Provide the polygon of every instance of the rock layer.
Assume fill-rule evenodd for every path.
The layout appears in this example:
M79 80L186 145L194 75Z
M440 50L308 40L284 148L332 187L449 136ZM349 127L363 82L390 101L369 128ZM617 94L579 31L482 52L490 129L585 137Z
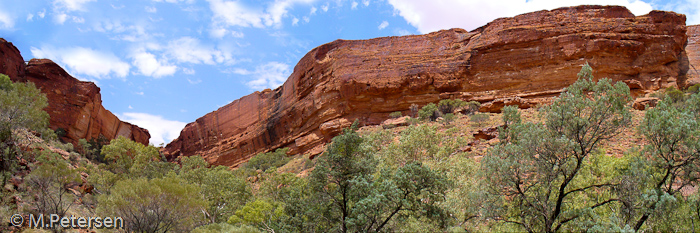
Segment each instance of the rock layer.
M110 140L119 136L123 136L143 144L147 145L150 138L148 130L139 127L119 120L114 114L103 107L100 92L100 88L91 82L80 81L68 74L65 70L55 63L46 59L32 59L26 65L18 49L4 39L0 39L0 72L9 75L13 81L32 81L47 97L49 106L44 109L50 116L49 127L55 130L61 128L67 132L62 140L75 144L82 138L90 139L99 137L100 134Z
M686 81L687 62L681 62L685 57L684 48L687 42L685 16L671 12L653 11L646 15L636 17L624 7L610 6L581 6L530 13L496 20L471 32L460 29L445 30L424 35L379 38L366 40L337 40L313 49L301 59L286 82L279 88L250 94L200 118L186 126L178 137L162 151L171 159L179 156L202 155L212 164L236 166L258 153L288 146L292 154L314 151L356 120L363 124L380 124L392 112L401 111L408 116L411 104L423 105L449 98L479 101L486 104L501 99L496 105L506 104L504 100L517 99L519 103L534 105L558 94L577 79L576 75L586 61L593 67L595 76L628 83L636 95Z
M687 26L688 43L686 47L686 51L688 59L689 65L689 70L687 74L687 81L684 86L689 86L697 84L700 84L700 25Z

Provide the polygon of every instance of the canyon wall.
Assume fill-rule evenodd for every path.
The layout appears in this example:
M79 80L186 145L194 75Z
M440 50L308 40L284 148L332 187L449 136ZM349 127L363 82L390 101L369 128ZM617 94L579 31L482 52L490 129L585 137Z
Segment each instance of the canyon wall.
M700 25L687 26L688 43L686 47L686 51L689 65L689 69L687 75L687 80L685 86L700 84Z
M687 41L685 16L671 12L653 11L646 15L636 17L624 7L612 6L579 6L524 14L509 18L501 18L471 32L460 29L444 30L424 35L379 38L366 40L337 40L313 49L301 59L286 82L278 88L250 94L200 118L186 126L179 137L162 150L171 160L179 156L201 155L212 164L237 166L256 154L288 146L291 154L308 153L312 156L322 151L322 145L357 119L362 124L379 124L392 112L401 111L406 115L411 104L421 105L449 98L475 100L484 103L483 111L497 111L505 104L515 104L526 107L545 102L574 82L582 65L587 62L591 65L597 78L606 78L627 83L636 97L657 89L686 83L689 61L684 50Z
M79 139L84 138L89 139L96 138L102 135L110 140L122 136L143 144L148 145L150 134L147 130L126 122L121 121L112 113L103 107L100 92L100 88L91 82L80 81L71 76L62 68L51 60L43 59L31 59L26 65L18 49L4 39L0 39L0 72L9 76L14 81L24 82L29 81L33 82L48 98L48 106L44 110L50 115L49 127L55 130L60 128L65 130L66 134L61 138L65 141L76 144Z

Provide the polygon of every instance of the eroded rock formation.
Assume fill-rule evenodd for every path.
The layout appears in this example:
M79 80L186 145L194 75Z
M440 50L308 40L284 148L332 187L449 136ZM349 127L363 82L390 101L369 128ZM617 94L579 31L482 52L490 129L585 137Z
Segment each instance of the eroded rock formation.
M108 139L112 139L118 136L123 136L143 144L148 144L151 135L146 129L121 121L112 113L103 107L100 92L100 88L91 82L80 81L68 74L65 70L55 63L46 59L32 59L26 65L18 49L4 39L0 39L0 72L9 75L13 81L31 81L47 96L49 105L45 110L50 116L49 127L55 130L61 128L65 130L66 134L62 139L75 145L80 138L92 139L102 135Z
M689 69L687 75L688 77L685 86L689 86L697 84L700 84L700 25L687 26L688 43L686 47L686 51L689 64Z
M319 147L357 119L362 124L380 124L392 112L401 111L408 116L410 104L422 105L448 98L475 100L487 104L495 100L502 101L489 106L504 104L509 100L531 106L557 95L567 86L574 82L582 65L587 61L594 69L594 75L599 78L605 77L627 83L636 95L686 81L687 62L680 62L685 56L684 49L687 39L684 15L669 12L653 11L646 15L636 17L624 7L610 6L580 6L525 14L510 18L501 18L471 32L460 29L445 30L424 35L379 38L366 40L337 40L313 49L301 59L288 79L281 87L251 94L233 102L190 123L182 130L181 135L163 150L171 158L200 154L213 164L236 166L258 153L289 146L291 153L319 152Z

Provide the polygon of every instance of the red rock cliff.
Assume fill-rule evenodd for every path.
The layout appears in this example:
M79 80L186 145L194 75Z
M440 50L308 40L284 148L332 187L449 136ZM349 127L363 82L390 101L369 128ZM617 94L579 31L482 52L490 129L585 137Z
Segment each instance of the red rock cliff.
M700 25L687 26L688 42L686 47L686 51L688 59L689 65L689 70L686 76L688 76L686 86L688 86L696 84L700 84Z
M26 65L18 49L4 39L0 39L0 72L9 75L13 81L31 81L47 96L49 105L45 110L50 116L50 128L55 130L59 128L66 130L66 134L63 139L74 144L81 138L91 139L102 135L111 140L119 136L123 136L143 144L147 145L151 136L146 129L121 121L113 114L102 106L100 88L91 82L80 81L69 75L65 70L55 63L46 59L32 59Z
M680 62L685 56L684 49L687 39L684 15L669 12L653 11L637 18L624 7L580 6L525 14L510 18L501 18L471 32L460 29L445 30L424 35L389 37L355 41L339 40L315 48L301 59L286 82L279 88L250 94L200 118L186 126L179 137L163 150L171 158L200 154L213 164L236 166L258 153L289 146L291 153L321 152L320 147L357 118L363 124L378 124L394 111L402 111L406 114L411 104L423 105L447 98L460 98L498 105L505 102L521 104L525 106L556 95L565 87L574 82L582 65L587 62L594 68L596 77L605 77L628 83L636 94L686 81L687 62Z

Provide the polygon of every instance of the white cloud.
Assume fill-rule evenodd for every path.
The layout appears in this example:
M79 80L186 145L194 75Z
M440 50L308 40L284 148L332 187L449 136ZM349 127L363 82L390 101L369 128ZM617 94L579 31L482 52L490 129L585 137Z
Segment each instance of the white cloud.
M370 2L369 0L363 0L362 2L364 6L369 6Z
M253 80L246 82L246 85L250 88L256 90L261 90L267 88L273 89L283 84L291 73L290 66L286 64L277 62L269 62L269 63L257 66L254 71L250 71L245 69L234 69L233 73L246 76L253 76Z
M40 18L44 18L45 17L46 9L42 9L42 11L37 13L37 14Z
M310 10L310 13L308 14L312 15L316 14L317 10L317 8L312 6Z
M307 4L311 3L316 0L278 0L271 4L266 9L251 7L246 5L238 1L214 0L207 0L210 4L210 8L214 14L213 20L215 24L224 24L229 26L250 27L262 28L267 27L280 27L282 22L282 18L287 17L289 9L291 9L293 5L302 3Z
M79 47L72 47L59 49L48 47L36 48L31 46L32 55L36 58L48 58L67 68L72 73L80 75L88 75L98 79L112 77L110 76L125 77L129 74L130 65L117 57L111 53L92 50L94 49Z
M197 72L193 69L187 68L183 68L183 73L187 74L188 75L193 75Z
M307 23L311 22L310 21L310 18L307 16L302 17L302 19Z
M55 0L53 3L55 8L61 8L66 10L70 12L71 11L85 11L85 9L84 5L89 2L95 1L97 0Z
M142 90L141 92L135 92L134 94L143 96L145 94Z
M292 24L293 26L297 26L299 21L299 19L295 17L292 19Z
M407 31L409 30L401 29L396 29L395 28L394 33L400 36L411 35L411 32Z
M383 21L378 27L379 30L381 30L389 26L389 23L387 21Z
M34 15L30 13L27 15L26 21L28 21L28 22L33 20Z
M14 27L14 20L10 15L10 14L0 9L0 29L10 29Z
M72 17L73 22L78 23L84 23L85 19L84 21L84 18L75 16Z
M127 112L117 116L122 120L128 122L148 130L151 136L150 142L156 146L162 143L168 143L179 136L181 130L185 127L186 123L184 122L169 120L161 116L144 113Z
M351 4L351 9L357 9L358 3L355 1L354 0Z
M213 11L215 20L231 26L252 27L256 27L261 28L265 26L265 21L270 21L270 17L260 11L248 8L242 4L234 1L213 0L209 0L211 10Z
M329 9L329 3L327 3L323 5L322 4L321 9L325 12L327 12Z
M224 37L226 35L227 31L225 28L214 28L210 30L210 34L213 38L217 38L220 39Z
M388 0L395 10L401 16L410 24L417 28L419 32L424 33L457 27L472 30L500 17L511 17L520 14L545 9L553 9L565 6L573 6L587 4L612 5L620 5L625 6L633 13L637 15L645 14L653 9L650 4L637 0L531 0L527 1L521 0L513 0L495 1L489 0L473 1L451 0L435 1L413 0Z
M156 78L173 75L177 70L177 66L168 64L162 61L157 60L154 54L144 51L136 51L130 55L132 59L132 63L138 70L140 74Z
M202 82L202 81L203 80L199 79L194 80L187 78L187 80L189 83L195 85L193 84L198 84Z
M176 3L183 2L188 3L192 3L195 1L193 0L152 0L155 2L159 2Z
M58 24L62 24L67 20L68 16L67 14L63 13L59 13L54 16L54 21Z
M130 105L128 105L128 109L132 109L134 108Z
M145 9L146 12L151 13L155 13L157 12L157 8L156 7L146 6Z
M232 62L233 58L231 54L223 51L223 50L214 48L214 46L210 46L202 45L198 39L190 37L182 37L182 38L168 42L166 53L170 58L182 63L202 64L201 63L212 65L217 63Z
M245 35L241 32L236 31L232 31L231 35L235 38L243 38L244 36Z

